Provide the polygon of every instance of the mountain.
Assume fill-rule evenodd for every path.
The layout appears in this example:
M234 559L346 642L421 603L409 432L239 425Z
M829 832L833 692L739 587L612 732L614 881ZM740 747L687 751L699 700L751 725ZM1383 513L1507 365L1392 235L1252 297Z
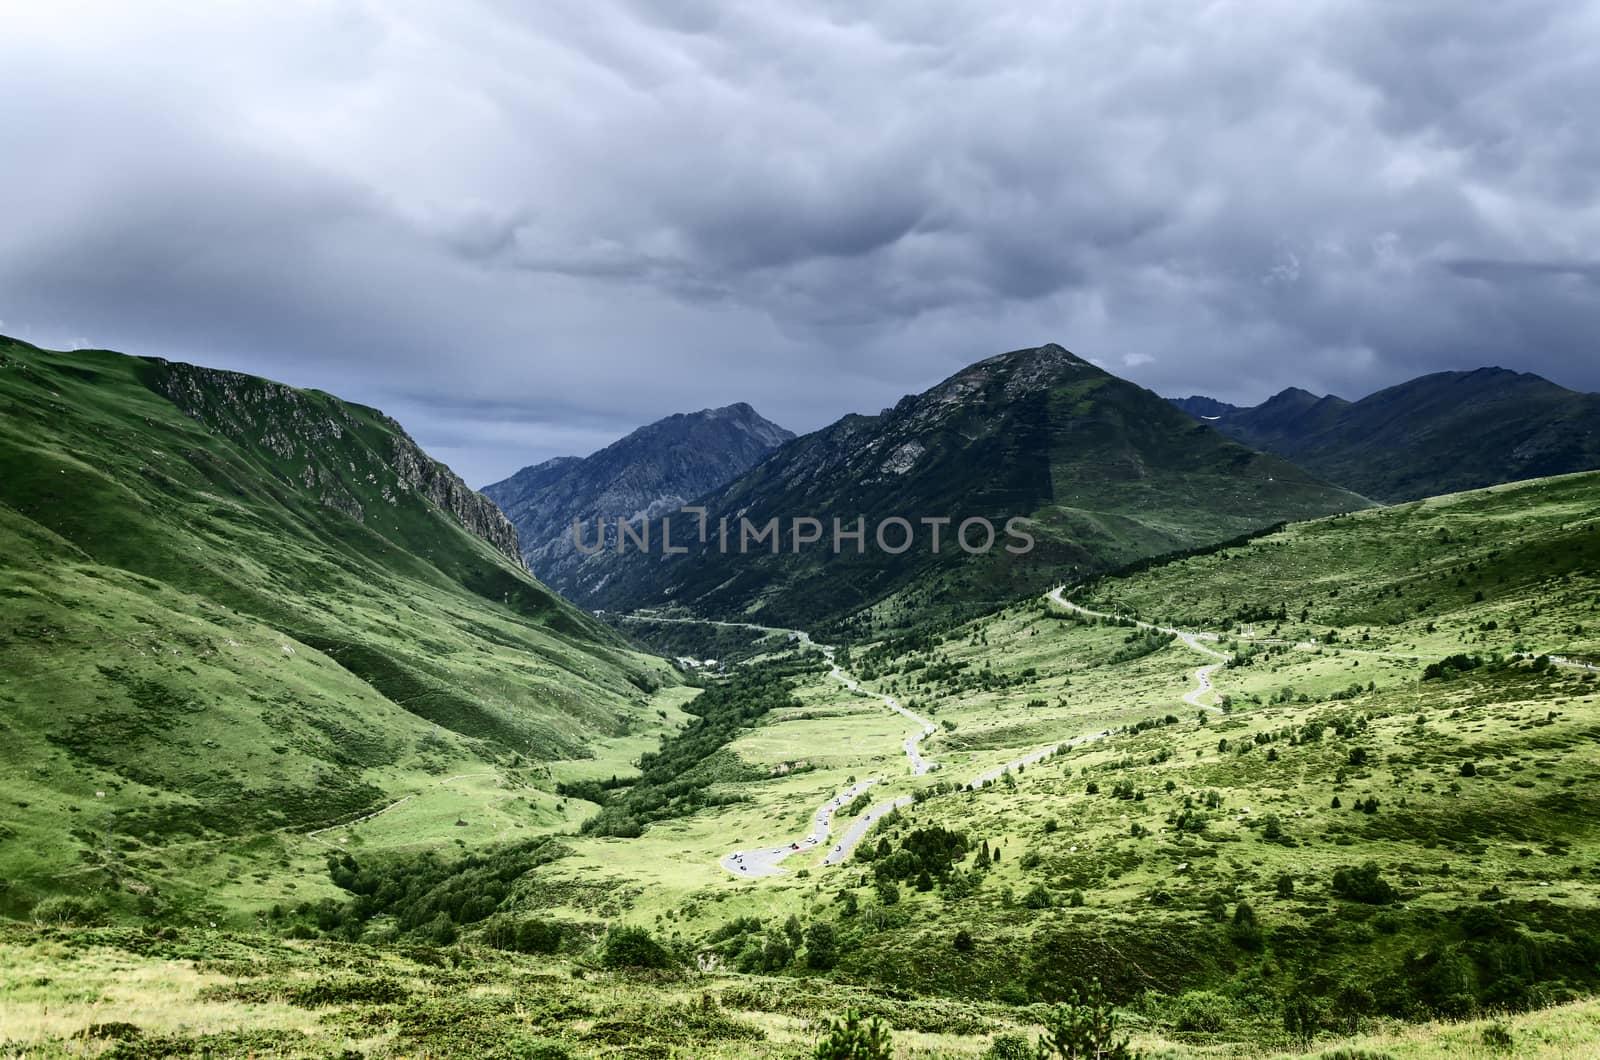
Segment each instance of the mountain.
M1219 418L1224 415L1238 411L1238 407L1207 396L1195 395L1183 398L1169 398L1171 403L1196 418L1209 420Z
M241 374L93 350L59 353L0 338L0 793L7 807L0 842L0 913L63 878L165 902L198 901L251 888L241 863L277 873L306 851L299 832L411 798L389 827L424 846L557 820L557 801L532 761L585 756L594 742L636 731L666 670L530 577L522 566L515 531L493 504L425 454L397 423L373 409ZM496 794L450 815L429 800L454 777L492 777ZM514 804L499 785L523 789Z
M1272 452L1347 488L1390 503L1531 478L1600 468L1600 395L1574 392L1536 375L1493 368L1425 375L1354 402L1291 388L1250 409L1217 404L1224 412L1198 413L1206 398L1172 399L1174 404L1245 444Z
M1371 502L1207 430L1157 396L1052 344L988 358L875 416L853 415L783 445L747 473L703 500L709 510L707 543L691 539L686 555L625 553L591 598L608 610L675 604L712 616L755 615L771 625L797 625L842 616L918 582L917 592L899 601L906 608L1012 598L1054 578L1100 570L1143 557L1226 538L1285 519L1304 518L1367 507ZM896 555L844 542L843 554L831 555L833 517L849 529L860 515L871 539L882 519L949 517L941 552L933 554L930 526L915 546ZM783 551L723 554L717 528L724 517L737 527L739 519L782 519ZM989 518L998 531L1012 516L1037 542L1025 555L1005 551L1023 545L1009 534L981 556L969 557L951 538L963 519ZM789 530L794 517L818 518L829 533L822 546L792 551ZM974 527L973 547L983 544L982 527Z
M728 483L795 435L760 416L749 404L737 403L726 407L670 416L641 428L586 458L561 457L528 467L482 491L506 513L520 534L527 563L540 579L573 600L586 601L610 573L609 556L584 557L573 545L573 519L591 523L601 517L656 518Z

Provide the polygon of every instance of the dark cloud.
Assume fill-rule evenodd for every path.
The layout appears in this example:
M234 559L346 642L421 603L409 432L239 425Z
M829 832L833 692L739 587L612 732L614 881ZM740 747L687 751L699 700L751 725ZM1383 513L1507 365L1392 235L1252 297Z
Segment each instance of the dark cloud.
M658 415L743 400L795 430L884 406L980 356L1053 339L1160 391L1256 400L1287 384L1355 396L1421 372L1496 363L1597 389L1600 149L1588 100L1600 97L1600 4L1540 0L1510 8L1444 2L1168 5L1153 2L955 4L952 0L754 5L707 1L422 4L119 5L108 2L10 6L0 17L0 63L25 91L1 95L0 328L48 344L90 343L241 368L383 406L476 484L560 452L585 452Z

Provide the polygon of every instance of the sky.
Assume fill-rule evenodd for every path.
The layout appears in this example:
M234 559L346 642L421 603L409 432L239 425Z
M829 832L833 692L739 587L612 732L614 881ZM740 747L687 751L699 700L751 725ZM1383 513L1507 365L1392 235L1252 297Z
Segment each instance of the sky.
M890 405L984 356L1053 341L1157 392L1254 403L1289 385L1352 397L1431 371L1494 365L1539 373L1578 390L1600 387L1600 3L1578 0L1463 5L1456 0L1216 0L1035 0L740 3L711 0L306 0L0 5L0 245L0 331L51 347L97 346L248 371L381 407L476 487L552 455L583 455L665 414L743 401L796 432Z

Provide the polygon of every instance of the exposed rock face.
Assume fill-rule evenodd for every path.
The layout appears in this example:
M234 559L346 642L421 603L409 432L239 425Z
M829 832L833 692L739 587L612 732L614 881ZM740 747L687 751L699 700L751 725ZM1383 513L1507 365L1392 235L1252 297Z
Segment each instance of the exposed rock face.
M585 557L572 544L573 519L582 519L591 530L597 518L655 519L721 487L741 475L794 435L760 416L749 404L740 404L671 416L646 426L586 458L562 457L526 468L482 491L504 509L517 527L529 567L541 580L574 600L584 602L608 578L614 558L608 555ZM615 541L614 527L606 537Z
M470 532L483 539L525 568L516 528L493 501L469 487L445 465L428 457L394 420L384 417L394 431L392 461L401 488L415 491L449 513Z
M399 507L408 495L426 502L524 568L516 530L492 501L472 490L446 466L430 458L395 420L375 410L349 403L317 391L309 391L243 374L151 358L151 386L191 416L223 435L256 444L279 459L278 477L316 499L319 504L365 523L374 505Z

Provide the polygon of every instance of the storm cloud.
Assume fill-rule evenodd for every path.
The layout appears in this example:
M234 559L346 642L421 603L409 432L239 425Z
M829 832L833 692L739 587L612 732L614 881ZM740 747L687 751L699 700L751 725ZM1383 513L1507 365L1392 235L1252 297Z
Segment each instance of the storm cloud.
M253 371L381 406L477 485L554 454L588 452L638 424L672 412L744 400L796 431L884 406L981 356L1053 340L1155 390L1253 402L1288 384L1354 397L1426 371L1497 364L1600 390L1600 120L1600 4L1535 0L1512 6L1437 2L1165 3L730 3L284 0L275 4L63 3L0 11L0 151L0 330L46 345L96 345Z

